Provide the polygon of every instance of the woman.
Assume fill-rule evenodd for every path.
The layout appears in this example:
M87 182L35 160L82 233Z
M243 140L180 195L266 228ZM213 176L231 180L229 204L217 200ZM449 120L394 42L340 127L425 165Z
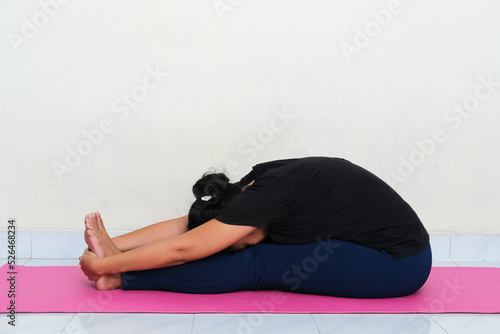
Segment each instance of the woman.
M196 199L187 216L155 224L110 240L98 213L88 215L85 219L86 229L85 238L89 248L80 259L80 267L88 278L96 282L96 288L103 290L119 288L126 289L161 290L191 293L219 293L243 290L277 290L345 297L378 298L404 296L416 291L427 281L432 261L428 234L415 212L395 191L375 175L344 159L320 157L273 161L257 165L239 182L232 185L224 174L207 174L192 187Z

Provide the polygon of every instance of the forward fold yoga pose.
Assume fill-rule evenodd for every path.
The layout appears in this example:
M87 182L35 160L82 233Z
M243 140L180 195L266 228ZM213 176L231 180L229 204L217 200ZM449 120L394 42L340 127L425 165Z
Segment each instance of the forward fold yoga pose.
M428 234L414 210L388 185L370 172L344 159L319 157L272 161L258 164L239 183L230 183L225 174L206 174L192 187L196 199L187 216L154 224L124 235L111 239L106 231L99 213L91 213L85 217L85 238L88 248L80 258L80 267L89 280L95 281L96 289L160 290L189 293L221 293L245 290L274 290L357 298L383 298L409 295L420 289L427 279L431 268L431 253Z

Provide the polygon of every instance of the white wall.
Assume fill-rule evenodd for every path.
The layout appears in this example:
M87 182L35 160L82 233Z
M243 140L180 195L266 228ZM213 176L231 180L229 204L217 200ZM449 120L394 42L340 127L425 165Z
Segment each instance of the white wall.
M8 217L16 217L20 229L82 229L83 215L99 209L109 229L129 229L184 214L192 201L191 186L209 167L225 168L236 181L256 163L273 159L314 155L342 156L367 168L389 182L415 208L430 231L498 233L500 192L498 123L500 119L500 39L499 2L491 0L349 1L274 0L270 1L207 0L203 1L59 0L24 1L10 0L0 2L0 218L5 229ZM68 152L80 152L79 158Z

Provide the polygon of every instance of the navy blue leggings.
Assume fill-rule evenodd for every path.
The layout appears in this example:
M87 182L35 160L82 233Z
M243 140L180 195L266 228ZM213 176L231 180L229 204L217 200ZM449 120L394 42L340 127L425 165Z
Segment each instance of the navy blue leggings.
M430 272L432 259L430 245L418 255L400 258L390 256L384 251L377 250L338 240L327 240L301 245L261 244L253 246L232 254L219 254L181 265L158 269L122 273L123 290L160 290L176 292L205 294L222 293L246 290L275 290L343 297L360 298L379 298L405 296L414 293L425 283Z

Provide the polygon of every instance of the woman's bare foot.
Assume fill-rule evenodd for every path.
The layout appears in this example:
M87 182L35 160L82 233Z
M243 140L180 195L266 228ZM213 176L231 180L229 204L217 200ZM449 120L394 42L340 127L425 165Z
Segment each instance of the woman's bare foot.
M89 214L85 218L85 223L86 229L84 238L90 250L96 254L100 258L115 255L121 253L115 245L109 236L105 228L100 214L98 212Z
M119 273L115 273L117 274L109 274L101 276L100 278L95 281L95 287L99 290L108 290L117 289L122 287L121 274Z
M115 255L121 253L110 238L105 228L100 214L98 212L89 214L85 218L85 223L86 229L84 235L85 242L87 243L89 249L100 258ZM121 276L120 272L115 274L107 274L100 277L95 281L95 285L98 290L110 290L120 288L122 287Z
M95 268L92 268L92 261L100 260L95 253L87 249L80 257L80 261L79 265L78 265L88 279L95 282L95 287L99 290L110 290L120 288L122 287L121 274L119 273L100 275L95 272Z

